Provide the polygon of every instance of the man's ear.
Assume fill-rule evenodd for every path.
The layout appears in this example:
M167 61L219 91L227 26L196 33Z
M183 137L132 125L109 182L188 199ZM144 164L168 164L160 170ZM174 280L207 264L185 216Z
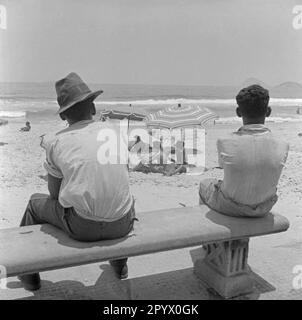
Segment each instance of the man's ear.
M272 109L269 107L267 107L266 117L269 117L271 114Z
M240 110L238 106L236 109L236 112L237 116L241 118L242 116L241 110Z

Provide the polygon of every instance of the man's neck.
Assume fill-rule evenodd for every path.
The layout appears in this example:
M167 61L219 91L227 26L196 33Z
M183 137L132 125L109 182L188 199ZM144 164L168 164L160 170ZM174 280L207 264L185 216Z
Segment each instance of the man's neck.
M265 123L265 117L258 118L252 119L254 118L247 118L243 117L243 125L259 124L264 125Z
M70 126L79 122L93 120L93 117L91 116L87 117L86 117L79 120L74 121L69 119L67 121L69 126Z

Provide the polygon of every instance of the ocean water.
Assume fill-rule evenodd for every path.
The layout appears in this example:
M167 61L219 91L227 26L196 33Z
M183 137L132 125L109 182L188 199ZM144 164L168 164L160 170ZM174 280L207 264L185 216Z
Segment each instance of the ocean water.
M216 113L220 117L215 123L229 123L240 122L240 119L235 116L236 103L234 98L240 88L225 86L226 87L204 86L176 86L158 85L154 86L146 85L107 85L89 84L92 90L103 88L104 92L96 101L96 105L98 112L104 109L122 109L130 104L138 110L140 109L147 113L152 112L170 105L175 105L179 103L186 104L195 104L206 107ZM8 119L10 121L21 121L26 120L35 121L56 119L56 112L58 108L56 100L56 95L53 83L0 83L0 118ZM270 104L273 110L271 117L266 119L271 122L302 122L302 98L277 98L271 97ZM300 106L300 114L297 114L297 110Z

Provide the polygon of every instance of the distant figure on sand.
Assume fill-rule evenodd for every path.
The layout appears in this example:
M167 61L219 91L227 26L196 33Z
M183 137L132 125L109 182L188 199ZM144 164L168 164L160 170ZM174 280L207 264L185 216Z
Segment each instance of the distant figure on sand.
M96 110L94 100L103 90L92 92L79 76L71 72L67 77L56 82L57 101L60 107L58 112L61 119L66 121L70 125L42 144L46 151L46 159L44 166L48 174L47 178L49 194L34 194L30 199L20 225L24 226L47 223L51 224L61 229L73 239L88 242L125 237L133 228L135 218L134 201L130 191L127 167L118 159L112 164L104 161L106 150L102 153L100 149L101 144L98 137L102 128L106 130L115 130L118 137L118 127L105 123L93 120ZM122 279L128 277L127 258L109 261L117 276ZM27 290L36 290L40 288L40 275L36 274L23 275L19 277Z
M129 141L128 146L128 150L130 151L134 148L132 147L139 146L141 151L142 145L144 145L144 142L142 141L140 136L138 134L137 136L136 134L135 139L134 141Z
M256 217L263 216L269 212L277 201L278 198L276 193L278 181L287 158L289 147L287 142L274 138L270 130L265 125L265 118L270 115L272 109L268 106L269 100L269 92L265 89L258 85L253 85L246 88L242 89L236 97L238 107L236 110L237 116L242 118L243 122L243 126L237 131L224 138L218 139L217 144L219 165L224 171L224 180L208 179L201 181L199 190L200 202L206 204L210 208L218 212L231 216Z
M30 131L31 130L31 126L29 121L27 121L25 125L27 126L21 128L20 131L25 131L23 132Z
M0 126L2 126L8 124L8 121L6 120L0 119Z

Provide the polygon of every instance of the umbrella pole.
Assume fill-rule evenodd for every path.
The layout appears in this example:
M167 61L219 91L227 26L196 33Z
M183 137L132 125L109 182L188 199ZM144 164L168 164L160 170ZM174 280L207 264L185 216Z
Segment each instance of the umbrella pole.
M128 117L128 135L129 137L129 132L130 122L130 118L133 113L134 107L133 108L132 104L128 105L131 107L132 111L130 115Z
M130 122L130 118L133 112L128 116L128 120L127 135L127 144L128 142L127 149L129 145L129 134ZM128 156L128 162L127 167L129 172L129 154ZM133 107L130 103L130 105L132 108L133 110Z

